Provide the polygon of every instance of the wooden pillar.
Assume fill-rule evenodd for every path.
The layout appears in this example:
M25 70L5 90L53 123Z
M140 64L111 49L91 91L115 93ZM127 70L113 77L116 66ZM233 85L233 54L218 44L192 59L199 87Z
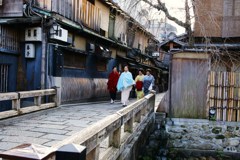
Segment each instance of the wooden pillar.
M61 102L61 92L60 87L55 87L57 86L51 88L55 89L54 101L57 107L60 106Z
M41 106L41 96L37 96L39 97L34 97L34 104L37 106Z
M12 109L18 111L20 110L20 99L16 99L12 100Z
M174 48L173 43L172 41L170 44L170 50Z

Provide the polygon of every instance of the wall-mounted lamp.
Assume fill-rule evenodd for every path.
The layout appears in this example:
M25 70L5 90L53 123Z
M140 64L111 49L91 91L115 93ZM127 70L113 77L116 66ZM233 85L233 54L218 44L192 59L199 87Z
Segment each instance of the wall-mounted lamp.
M52 25L52 29L50 30L50 34L53 35L61 35L60 31L61 33L61 26L57 23L56 22Z
M215 120L216 118L216 111L215 107L211 107L209 110L209 120Z

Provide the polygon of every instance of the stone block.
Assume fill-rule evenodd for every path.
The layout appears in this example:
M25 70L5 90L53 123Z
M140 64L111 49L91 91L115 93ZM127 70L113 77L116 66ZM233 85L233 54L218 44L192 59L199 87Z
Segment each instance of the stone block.
M36 160L52 160L52 159L54 156L54 149L52 148L45 147L40 145L30 144L23 144L14 148L4 152L0 154L0 157L4 158L2 159L13 160L21 159Z
M212 129L212 133L216 134L220 134L222 131L222 127L215 127Z
M59 140L63 140L69 136L61 135L52 134L48 134L41 137L42 138L46 139Z
M67 144L69 145L65 145L60 148L56 151L56 160L68 160L66 159L73 160L86 160L86 147L80 145L72 144Z
M47 135L47 133L54 134L63 135L67 133L68 131L56 129L46 128L33 128L35 129L31 129L31 131L36 132L46 133Z

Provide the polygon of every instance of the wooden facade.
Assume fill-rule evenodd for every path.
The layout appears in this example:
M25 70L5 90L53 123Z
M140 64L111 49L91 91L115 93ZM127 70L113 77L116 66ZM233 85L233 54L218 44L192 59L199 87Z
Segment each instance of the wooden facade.
M224 0L224 4L223 7L224 11L223 22L222 37L239 37L240 35L239 24L240 26L240 0Z
M196 7L196 12L194 30L194 36L197 37L206 37L204 36L211 37L222 37L222 29L223 9L223 1L225 0L198 0L196 1L195 2Z
M0 17L19 17L23 16L23 1L21 0L10 0L12 1L6 0L2 0L2 5L0 5Z
M197 0L195 4L196 6L196 12L194 34L195 37L238 37L240 36L240 32L238 28L240 24L240 0Z
M0 50L6 50L15 52L19 52L20 46L19 42L20 38L18 31L16 28L13 28L8 26L0 25Z
M103 15L101 8L93 4L90 1L84 0L38 0L36 1L36 5L42 8L59 14L75 22L81 23L92 29L96 30L96 31L100 32L102 17L102 13Z
M207 87L208 79L207 79L210 68L210 62L209 55L205 53L197 53L185 52L183 53L177 53L173 55L172 70L172 83L171 81L172 87L171 93L172 99L172 109L173 117L180 118L184 117L185 118L207 118L206 112L207 110L206 104L207 102Z

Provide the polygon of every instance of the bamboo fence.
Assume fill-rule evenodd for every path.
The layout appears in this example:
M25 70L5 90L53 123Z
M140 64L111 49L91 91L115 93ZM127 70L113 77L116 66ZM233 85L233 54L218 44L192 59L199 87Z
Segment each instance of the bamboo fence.
M210 73L209 84L209 108L214 108L216 111L216 120L219 121L235 121L239 122L240 120L240 73L232 72L215 72L211 71Z

